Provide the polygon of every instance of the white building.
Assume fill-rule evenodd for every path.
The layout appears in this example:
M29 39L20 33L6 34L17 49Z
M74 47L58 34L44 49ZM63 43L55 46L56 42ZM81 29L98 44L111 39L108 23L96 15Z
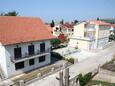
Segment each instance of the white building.
M50 47L51 47L50 43L50 39L54 38L53 37L53 35L49 32L47 28L41 20L37 18L21 17L17 17L4 16L0 17L0 72L2 77L7 78L18 74L32 70L36 68L38 68L45 65L50 64Z
M107 23L100 21L92 20L90 21L85 21L76 25L74 28L74 33L72 37L70 39L69 46L74 47L76 47L80 49L85 49L89 50L92 49L103 48L107 43L108 45L108 43L110 32L111 25L108 23Z
M72 36L73 34L73 30L74 30L73 26L75 25L67 23L66 23L64 24L59 24L55 26L54 26L52 31L54 36L58 37L60 34L64 34L64 36L68 37L68 38Z

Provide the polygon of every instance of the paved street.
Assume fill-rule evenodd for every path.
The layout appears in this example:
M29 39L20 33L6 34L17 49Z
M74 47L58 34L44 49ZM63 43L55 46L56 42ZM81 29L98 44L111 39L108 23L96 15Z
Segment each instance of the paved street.
M115 43L114 45L106 49L99 52L97 52L95 56L92 57L94 58L89 58L79 63L73 64L75 65L70 66L70 78L71 78L79 74L80 73L86 73L98 68L99 64L102 65L106 62L111 60L112 59L112 55L115 54ZM56 77L58 77L59 72L58 72L54 74L44 78L29 85L27 86L39 86L37 85L42 86L59 86L59 83L57 79L56 81Z

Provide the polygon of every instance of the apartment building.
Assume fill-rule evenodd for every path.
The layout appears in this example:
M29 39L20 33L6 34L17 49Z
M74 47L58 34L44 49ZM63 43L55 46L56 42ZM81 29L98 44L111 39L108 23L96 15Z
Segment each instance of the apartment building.
M75 26L74 27L74 33L72 37L70 39L69 46L78 48L83 49L91 50L92 49L98 49L96 48L100 49L103 48L107 43L108 45L108 43L110 32L111 25L108 23L106 23L102 21L92 20L88 20L90 21L85 21L80 23Z

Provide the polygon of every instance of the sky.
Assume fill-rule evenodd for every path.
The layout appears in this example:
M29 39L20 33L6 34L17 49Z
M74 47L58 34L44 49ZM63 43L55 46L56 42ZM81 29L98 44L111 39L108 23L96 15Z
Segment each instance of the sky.
M0 0L0 13L3 12L14 11L14 10L19 13L19 16L35 17L39 17L46 22L50 22L53 18L54 21L59 21L63 19L63 20L67 21L76 20L74 19L81 20L94 19L98 17L101 18L115 18L115 0Z

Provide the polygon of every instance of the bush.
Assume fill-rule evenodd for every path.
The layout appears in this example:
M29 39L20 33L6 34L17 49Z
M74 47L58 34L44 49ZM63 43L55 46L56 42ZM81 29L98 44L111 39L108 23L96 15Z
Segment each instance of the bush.
M74 64L74 58L66 58L68 59L64 59L71 63Z
M62 57L59 53L53 52L51 52L51 57L54 57L61 60L62 58L63 60L63 55Z
M51 43L54 48L58 47L59 46L61 42L58 38L55 38L51 40Z
M113 36L112 33L109 37L109 41L112 42L110 41L115 41L115 33Z
M79 74L76 81L79 80L80 84L80 86L84 86L85 85L90 81L92 77L92 73L90 72L84 75L84 76L81 74Z
M67 47L64 45L59 45L56 47L51 49L54 50L52 49L57 49Z

